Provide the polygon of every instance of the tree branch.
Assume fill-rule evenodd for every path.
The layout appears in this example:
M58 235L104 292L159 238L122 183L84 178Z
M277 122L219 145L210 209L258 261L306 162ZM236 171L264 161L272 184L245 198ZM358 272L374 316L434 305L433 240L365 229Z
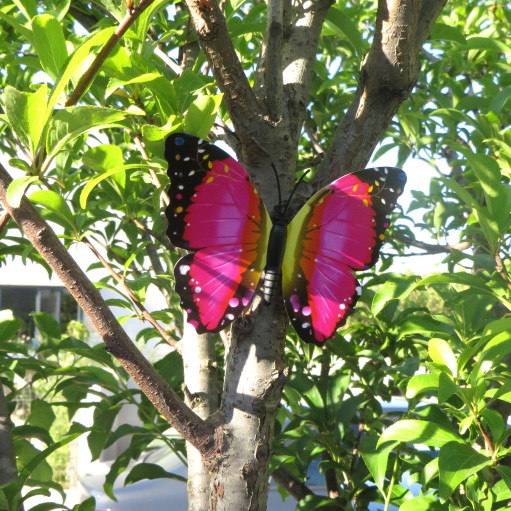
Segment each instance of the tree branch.
M105 60L110 53L127 30L142 13L155 0L140 0L139 4L129 9L125 17L119 24L114 33L106 43L96 57L87 71L82 76L75 88L72 94L66 102L66 106L71 106L76 104L87 89Z
M450 244L443 245L437 244L432 244L409 238L409 237L401 235L395 233L387 237L392 238L408 246L412 246L424 250L428 254L432 254L447 253L453 250L463 251L466 250L472 246L472 242L465 241L455 244L450 245ZM410 254L413 255L422 255L420 254Z
M397 109L408 96L416 82L419 72L418 53L439 13L447 0L422 0L420 8L417 7L417 0L379 0L376 29L372 46L363 63L355 96L347 113L337 129L332 143L313 181L313 189L317 189L348 172L365 167L371 155Z
M269 0L268 5L268 15L265 48L266 48L263 67L264 82L265 86L263 88L269 115L272 122L278 122L281 118L283 114L283 88L282 57L283 35L283 0Z
M284 488L292 496L297 500L300 500L304 498L309 495L315 495L306 484L301 481L283 467L278 467L272 474L272 476L276 482Z
M10 217L10 216L7 212L3 212L0 216L0 235L6 226Z
M319 0L312 2L299 2L294 6L290 1L284 17L285 29L282 63L283 81L286 92L288 109L286 113L289 117L288 123L294 130L292 136L297 144L306 111L305 106L310 101L309 93L321 30L327 13L334 1L330 0Z
M83 310L105 342L106 350L116 357L120 363L162 415L175 427L179 434L197 448L203 456L206 462L214 457L220 438L216 433L216 429L196 415L167 384L138 350L124 331L105 303L99 292L71 257L48 224L40 216L28 199L23 198L19 207L13 208L8 202L6 196L7 187L12 180L4 167L0 164L0 201L5 209L11 216L35 248L60 279Z
M225 101L238 135L248 135L248 138L254 137L262 120L261 108L250 86L242 68L231 40L224 15L221 11L216 0L199 1L193 0L185 0L196 33L200 44L207 57L212 69L216 82L224 94Z
M201 418L206 419L218 409L219 387L216 358L215 343L216 336L210 333L199 335L191 324L184 322L183 346L184 388L185 401ZM200 454L194 447L187 443L188 481L189 511L196 511L209 509L210 488L211 478L207 469L202 462Z

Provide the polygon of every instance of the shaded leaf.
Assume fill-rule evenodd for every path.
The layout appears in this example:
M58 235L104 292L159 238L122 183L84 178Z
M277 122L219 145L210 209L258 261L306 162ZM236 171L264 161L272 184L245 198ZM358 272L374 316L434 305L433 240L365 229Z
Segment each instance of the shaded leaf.
M139 463L133 467L126 477L125 484L130 484L145 479L155 479L162 478L178 480L186 483L187 478L182 476L165 471L161 466L151 463Z
M443 501L447 500L457 487L470 476L491 463L491 459L476 451L468 445L462 442L455 441L446 443L440 448L439 459L439 493L440 497Z
M384 444L386 442L391 441L406 442L426 445L436 447L440 447L449 442L462 442L461 438L451 431L435 423L421 420L401 420L391 425L381 436L378 445Z

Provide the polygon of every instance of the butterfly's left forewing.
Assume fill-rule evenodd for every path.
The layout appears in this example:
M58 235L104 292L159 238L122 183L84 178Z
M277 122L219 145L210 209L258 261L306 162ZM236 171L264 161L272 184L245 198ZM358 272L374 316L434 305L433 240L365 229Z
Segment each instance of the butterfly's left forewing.
M283 265L283 293L287 311L292 324L300 337L307 342L321 343L334 335L337 328L341 326L352 311L361 291L353 271L371 267L377 261L380 249L384 241L384 232L390 223L390 215L406 181L405 172L395 168L374 168L343 176L314 195L295 216L288 227L288 238Z
M173 245L192 251L177 263L174 271L177 291L181 298L181 304L188 315L188 320L200 334L207 331L217 332L223 329L241 313L255 293L264 264L270 221L265 207L245 169L224 151L193 136L179 133L167 137L165 156L169 164L169 176L171 180L169 191L170 203L166 210L168 222L167 233Z

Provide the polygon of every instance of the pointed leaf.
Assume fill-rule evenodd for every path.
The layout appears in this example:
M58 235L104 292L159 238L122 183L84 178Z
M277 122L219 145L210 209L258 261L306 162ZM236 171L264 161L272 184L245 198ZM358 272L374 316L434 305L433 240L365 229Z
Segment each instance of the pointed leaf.
M470 476L476 473L483 468L491 463L491 459L476 451L471 447L465 443L456 441L447 443L441 447L439 455L439 493L441 500L446 501L457 487Z
M36 92L31 93L27 92L21 92L10 86L5 87L5 109L9 123L21 142L34 158L48 117L47 111L47 86L43 83Z
M45 13L35 17L32 21L32 27L35 47L40 61L43 68L53 79L57 78L67 58L67 52L66 43L61 24L57 19L50 15Z
M452 350L449 345L445 340L438 338L434 338L429 341L428 346L428 352L430 357L435 363L443 365L447 367L452 375L456 378L457 372L457 363L456 358Z
M113 26L104 29L96 33L85 41L82 45L77 48L69 60L65 69L60 76L58 81L53 88L49 101L49 110L52 110L59 100L61 95L67 87L68 83L73 76L81 74L87 66L89 61L94 58L93 49L104 44L111 36L115 30Z
M128 165L122 165L118 167L115 167L100 175L94 178L87 182L80 195L80 208L86 209L87 205L87 201L90 194L95 187L102 181L118 173L122 172L126 172L131 169L143 169L149 166L142 164L130 164Z
M8 202L11 206L15 208L19 207L22 199L26 191L30 185L40 180L37 176L24 176L13 180L9 185L6 193L6 197Z
M188 109L184 124L185 131L192 133L199 137L204 138L207 136L214 123L218 109L221 103L223 95L219 94L220 95L201 95L192 103Z
M428 445L426 446L440 447L449 442L463 442L458 436L450 430L443 427L433 422L418 420L402 420L395 423L383 432L378 443L380 445L386 442L391 441L405 442Z
M130 484L145 479L155 479L162 478L179 480L186 483L187 479L185 477L165 471L160 465L149 463L139 463L134 466L126 477L125 484Z
M40 190L30 194L30 200L35 203L40 205L55 213L59 220L61 225L65 227L67 226L73 229L75 228L74 221L74 216L65 199L55 192L50 190Z
M384 492L385 475L387 467L388 459L390 453L396 446L398 442L389 442L384 445L380 444L377 436L366 436L361 438L360 447L360 452L365 463L371 473L374 481L382 493Z
M414 375L408 382L406 392L406 399L411 399L423 392L433 391L437 392L439 383L439 373L432 374L424 374Z

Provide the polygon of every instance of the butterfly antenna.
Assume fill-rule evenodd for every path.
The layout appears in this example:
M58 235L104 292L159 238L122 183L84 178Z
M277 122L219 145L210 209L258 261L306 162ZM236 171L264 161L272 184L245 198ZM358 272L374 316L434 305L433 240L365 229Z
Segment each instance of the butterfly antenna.
M281 191L280 182L276 167L275 166L272 161L271 165L272 169L273 169L276 180L278 193L278 200L279 208L280 208L282 204L282 200Z
M288 207L291 202L291 201L296 190L310 171L310 168L303 173L295 184L286 203L286 205L283 212L283 216L285 214Z

